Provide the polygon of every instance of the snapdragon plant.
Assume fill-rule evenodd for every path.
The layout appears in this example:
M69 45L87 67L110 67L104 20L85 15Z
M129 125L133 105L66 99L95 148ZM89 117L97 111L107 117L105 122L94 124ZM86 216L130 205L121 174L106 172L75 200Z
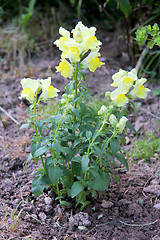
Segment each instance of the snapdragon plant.
M120 69L119 72L113 75L113 84L115 91L105 93L110 99L109 105L103 105L96 111L91 108L88 103L91 99L90 91L87 86L87 81L83 71L88 68L92 72L101 67L104 63L100 61L100 55L99 51L102 43L95 37L96 27L87 28L80 21L72 31L72 38L69 31L61 27L59 30L61 37L54 42L62 52L60 64L55 68L63 76L70 79L69 83L65 88L65 92L59 101L59 109L57 114L51 116L42 121L38 113L41 103L50 98L58 96L59 90L51 86L51 78L34 80L30 79L22 79L21 82L23 90L21 96L27 98L30 102L29 113L30 117L27 124L23 124L21 128L30 127L34 129L32 139L31 150L27 162L32 159L39 165L39 170L35 173L32 185L32 191L37 197L46 189L52 189L56 194L58 200L62 206L70 206L71 199L75 198L76 206L81 203L81 210L90 203L89 197L96 195L97 192L105 191L109 185L111 174L117 179L112 169L116 166L115 159L119 160L124 166L128 168L127 162L121 151L120 143L124 140L121 135L128 120L126 116L125 105L135 97L145 98L150 90L144 87L145 79L138 79L136 70L134 69L129 72Z

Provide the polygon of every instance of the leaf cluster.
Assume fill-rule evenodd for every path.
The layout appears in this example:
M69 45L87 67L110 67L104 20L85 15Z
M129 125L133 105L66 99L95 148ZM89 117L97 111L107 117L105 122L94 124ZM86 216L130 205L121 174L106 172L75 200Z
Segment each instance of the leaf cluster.
M150 25L144 26L137 30L135 34L136 34L136 38L135 38L139 45L143 45L147 42L148 47L151 49L156 45L160 46L160 34L159 27L157 23L156 23L152 26Z
M32 192L38 197L45 189L52 188L57 195L57 198L63 206L70 206L66 199L70 199L75 198L77 204L82 204L81 210L90 203L87 196L91 195L94 196L98 190L98 192L104 191L108 188L110 180L110 175L114 176L117 181L118 179L114 173L113 169L116 165L115 158L119 160L124 166L128 168L128 164L121 151L120 142L125 142L123 138L115 133L113 128L109 123L107 118L105 124L103 120L92 107L88 105L86 101L89 97L85 88L81 86L79 95L72 99L65 105L60 102L59 111L57 115L52 115L48 118L44 120L36 119L33 126L30 122L20 128L28 127L29 125L36 129L36 133L32 138L31 150L26 164L33 158L36 163L40 160L42 163L42 167L35 173L33 182L32 183ZM65 90L69 97L73 91L73 86L70 82ZM35 116L31 113L31 123ZM78 99L77 107L75 107L75 103ZM67 107L71 105L71 109ZM102 124L105 127L102 129Z

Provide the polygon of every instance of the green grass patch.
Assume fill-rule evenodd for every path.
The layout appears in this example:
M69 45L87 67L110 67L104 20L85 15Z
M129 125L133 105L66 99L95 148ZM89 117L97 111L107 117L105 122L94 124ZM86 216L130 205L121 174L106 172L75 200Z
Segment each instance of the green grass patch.
M157 137L156 137L154 133L149 133L147 134L139 140L136 140L133 145L132 149L127 153L127 157L131 158L131 160L140 160L144 159L145 161L149 162L151 157L155 157L156 160L160 151L160 139Z

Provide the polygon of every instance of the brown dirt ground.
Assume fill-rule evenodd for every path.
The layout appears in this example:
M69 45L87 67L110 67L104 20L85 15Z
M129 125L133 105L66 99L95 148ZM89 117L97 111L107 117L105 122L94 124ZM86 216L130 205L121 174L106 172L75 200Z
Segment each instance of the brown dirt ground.
M73 239L80 240L97 240L101 239L114 240L160 240L160 153L156 159L153 157L148 165L143 159L137 163L131 163L128 173L118 164L116 172L121 180L117 183L112 179L108 190L101 195L92 199L92 204L86 207L82 214L78 208L74 209L65 209L59 206L58 202L54 200L54 195L51 191L45 192L39 197L35 197L31 191L31 183L37 167L33 161L29 162L25 172L23 168L29 152L30 141L29 132L25 131L20 135L18 126L11 120L6 115L2 114L3 125L0 121L0 210L0 239L25 240L29 239L38 240L69 240ZM18 122L24 122L27 118L27 106L18 99L21 91L19 72L6 71L1 65L0 96L0 105L14 117ZM125 68L128 60L126 52L120 55L118 47L117 54L107 42L109 38L106 38L106 47L103 47L102 54L103 59L107 64L93 73L86 72L88 84L94 95L108 90L111 82L111 75L120 68ZM160 101L158 97L154 97L150 94L148 98L140 103L144 111L133 113L130 116L130 121L138 131L140 136L145 132L153 131L159 137L160 127L155 117L148 113L152 113L158 116L158 110L160 107ZM26 68L24 76L29 77L45 78L51 76L53 81L53 85L63 93L63 89L67 82L58 74L54 70L59 60L58 56L51 60L35 60L31 67ZM129 149L136 137L133 133L128 132L125 149ZM82 230L81 225L87 227Z

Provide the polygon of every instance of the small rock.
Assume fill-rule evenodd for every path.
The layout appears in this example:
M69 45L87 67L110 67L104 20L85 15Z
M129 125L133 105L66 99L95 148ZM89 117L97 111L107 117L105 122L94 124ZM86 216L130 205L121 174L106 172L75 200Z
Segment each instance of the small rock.
M82 231L82 230L86 230L86 227L84 226L78 226L78 229Z
M46 205L45 208L45 212L47 213L51 213L53 211L53 207L50 205Z
M46 204L48 205L52 205L53 203L53 199L49 197L45 197L45 199L44 199Z
M160 240L160 236L156 235L157 236L155 236L150 240Z
M140 217L140 216L142 212L142 208L138 205L140 204L134 203L133 203L129 205L128 208L127 215L129 216L133 216Z
M88 214L83 212L80 212L75 215L70 217L69 220L69 224L73 226L73 225L76 226L89 226L91 225L91 221L87 220L89 219L89 215Z
M45 213L44 212L40 212L39 214L39 218L43 221L45 221L47 217Z
M158 185L159 184L159 180L157 179L153 179L150 183L150 185Z
M159 210L160 210L160 203L156 204L155 203L154 208L155 208Z
M158 185L150 185L144 188L143 191L145 192L152 193L158 196L160 196L160 185L156 184Z
M118 206L127 205L131 204L131 201L130 201L126 199L122 199L118 201Z
M114 204L110 201L102 200L102 202L101 206L104 208L111 208Z

